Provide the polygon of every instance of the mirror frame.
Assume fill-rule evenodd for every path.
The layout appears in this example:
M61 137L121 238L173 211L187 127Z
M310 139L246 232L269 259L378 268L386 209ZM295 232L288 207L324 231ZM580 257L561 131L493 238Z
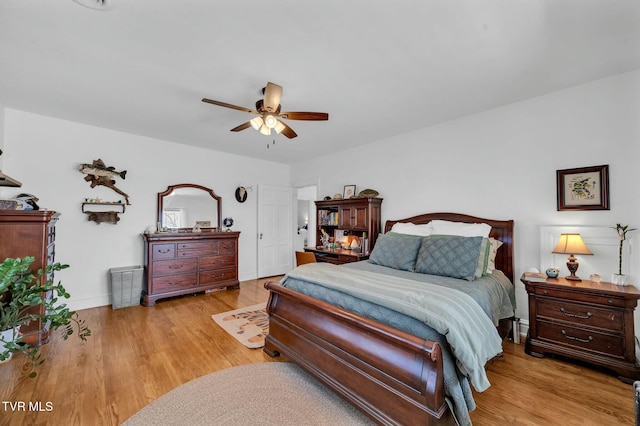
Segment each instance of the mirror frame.
M158 193L157 198L157 223L162 225L163 213L163 201L164 197L172 193L174 190L182 188L190 188L203 190L209 194L213 199L217 201L217 228L203 228L218 231L221 229L221 197L217 196L212 189L200 185L184 183L186 184L181 184L171 185L163 192ZM185 232L186 230L190 230L193 228L177 228L181 232Z

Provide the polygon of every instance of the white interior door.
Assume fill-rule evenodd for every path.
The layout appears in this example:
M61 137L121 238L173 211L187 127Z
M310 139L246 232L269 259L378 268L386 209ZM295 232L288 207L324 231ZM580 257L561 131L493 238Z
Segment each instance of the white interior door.
M258 278L284 274L293 269L293 246L295 225L294 220L294 189L289 187L262 185L258 185L258 257Z

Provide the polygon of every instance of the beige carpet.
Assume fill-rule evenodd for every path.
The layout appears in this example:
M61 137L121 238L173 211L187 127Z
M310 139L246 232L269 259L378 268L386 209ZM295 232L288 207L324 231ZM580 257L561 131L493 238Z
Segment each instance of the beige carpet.
M269 320L266 311L266 303L262 303L218 314L212 315L212 319L226 331L244 345L250 348L258 348L263 347L265 338L268 333Z
M173 390L154 401L125 422L122 426L147 426L151 425L180 426L220 425L225 426L248 425L370 425L374 423L294 364L281 362L267 362L229 368L191 381Z

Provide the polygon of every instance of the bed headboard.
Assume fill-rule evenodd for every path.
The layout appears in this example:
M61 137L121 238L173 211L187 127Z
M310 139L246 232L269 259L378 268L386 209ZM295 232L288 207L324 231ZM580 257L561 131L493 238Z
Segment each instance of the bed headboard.
M428 213L408 218L397 220L388 220L385 224L385 233L391 230L394 224L399 222L404 223L410 222L416 224L426 224L432 220L443 220L467 223L486 223L492 227L490 234L491 237L503 242L503 244L498 251L495 260L497 269L500 269L514 284L513 245L513 234L514 220L495 220L454 213Z

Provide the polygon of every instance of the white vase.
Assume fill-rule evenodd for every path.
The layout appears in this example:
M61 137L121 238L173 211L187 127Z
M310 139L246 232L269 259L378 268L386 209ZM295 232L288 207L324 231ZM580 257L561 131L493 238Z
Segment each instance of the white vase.
M612 274L611 282L617 285L621 286L625 286L629 285L628 280L628 276L623 274Z
M19 331L19 327L18 327L7 330L1 331L0 334L0 363L9 361L12 357L14 353L5 354L5 343L11 342L17 338Z

